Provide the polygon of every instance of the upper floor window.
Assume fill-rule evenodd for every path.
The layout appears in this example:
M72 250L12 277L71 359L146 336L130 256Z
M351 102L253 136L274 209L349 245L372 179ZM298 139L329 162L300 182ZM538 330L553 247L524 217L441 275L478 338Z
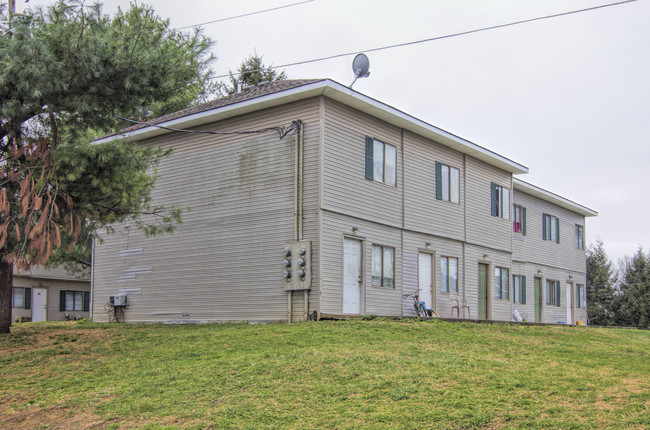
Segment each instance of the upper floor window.
M513 205L513 232L520 233L525 236L526 234L526 208L520 205Z
M579 249L584 249L584 226L578 225L575 226L576 242L576 248Z
M458 258L446 257L441 257L440 261L441 263L441 288L440 288L442 292L449 292L458 293Z
M513 302L515 303L526 304L526 276L513 275Z
M453 203L459 203L460 189L460 175L459 169L437 162L436 163L436 199L445 201L449 201Z
M365 171L366 179L368 179L392 185L396 185L396 179L397 151L395 146L381 142L366 135L366 160Z
M509 193L509 189L498 185L494 183L491 183L491 215L506 219L509 219L510 198Z
M554 306L560 306L561 294L560 281L548 280L546 282L546 304Z
M583 285L576 285L576 305L578 308L582 308L586 307L585 302L585 286Z
M495 267L495 297L498 299L509 299L509 269L505 268Z
M376 245L373 245L372 250L372 285L377 286L394 287L394 248Z
M549 240L560 244L560 230L559 219L553 215L543 214L543 240Z

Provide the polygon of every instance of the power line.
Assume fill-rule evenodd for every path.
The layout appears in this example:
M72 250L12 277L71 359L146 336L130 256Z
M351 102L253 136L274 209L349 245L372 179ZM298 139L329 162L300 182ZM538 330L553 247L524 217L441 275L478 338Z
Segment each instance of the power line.
M215 20L202 23L176 28L179 30L201 26L209 24L231 20L253 15L290 7L315 1L316 0L306 0L300 2L268 9L258 11L244 14Z
M361 52L372 52L406 46L461 36L496 29L512 26L569 15L586 12L609 7L635 2L639 0L625 0L619 2L596 6L588 8L559 13L502 24L486 27L440 36L414 41L357 51L338 54L320 58L296 62L275 66L270 66L267 68L275 69L300 65L328 60L348 56L355 55ZM240 75L243 74L238 72L224 75L213 76L209 79L217 79ZM257 70L249 70L244 73L248 73L258 71L262 71L262 68Z

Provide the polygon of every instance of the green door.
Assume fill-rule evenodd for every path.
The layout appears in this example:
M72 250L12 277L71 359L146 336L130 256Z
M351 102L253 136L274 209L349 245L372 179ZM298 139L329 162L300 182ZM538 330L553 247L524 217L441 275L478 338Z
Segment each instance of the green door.
M540 324L542 313L542 299L541 282L541 278L535 277L534 280L534 302L535 322Z
M478 283L478 320L486 320L487 318L487 278L488 266L485 264L479 264Z

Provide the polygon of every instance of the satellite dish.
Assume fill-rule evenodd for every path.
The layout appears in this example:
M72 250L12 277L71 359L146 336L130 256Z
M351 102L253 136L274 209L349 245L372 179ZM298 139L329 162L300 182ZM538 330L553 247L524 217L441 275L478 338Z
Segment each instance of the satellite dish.
M351 85L349 87L351 88L354 84L358 78L364 78L370 76L369 67L370 66L368 57L362 53L358 53L355 57L353 61L352 67L355 78Z

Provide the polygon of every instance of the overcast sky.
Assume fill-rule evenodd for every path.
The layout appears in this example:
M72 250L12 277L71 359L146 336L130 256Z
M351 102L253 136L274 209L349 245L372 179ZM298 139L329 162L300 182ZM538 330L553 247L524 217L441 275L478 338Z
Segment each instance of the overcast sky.
M586 219L587 242L601 238L612 261L635 252L639 246L650 249L650 238L648 177L650 154L650 0L641 0L628 4L425 43L369 53L371 76L355 82L354 89L529 167L530 173L518 177L597 211L600 216ZM236 69L243 59L256 51L267 64L279 65L429 38L606 4L614 1L580 0L443 0L412 1L350 0L316 0L302 4L203 26L206 35L215 40L214 53L219 59L212 65L216 76ZM296 3L301 0L150 0L157 13L178 28ZM284 68L290 79L329 78L348 86L353 80L351 63L354 56ZM128 6L128 0L105 0L105 12ZM24 0L17 0L17 12L26 8ZM46 0L31 0L30 5L46 4Z

